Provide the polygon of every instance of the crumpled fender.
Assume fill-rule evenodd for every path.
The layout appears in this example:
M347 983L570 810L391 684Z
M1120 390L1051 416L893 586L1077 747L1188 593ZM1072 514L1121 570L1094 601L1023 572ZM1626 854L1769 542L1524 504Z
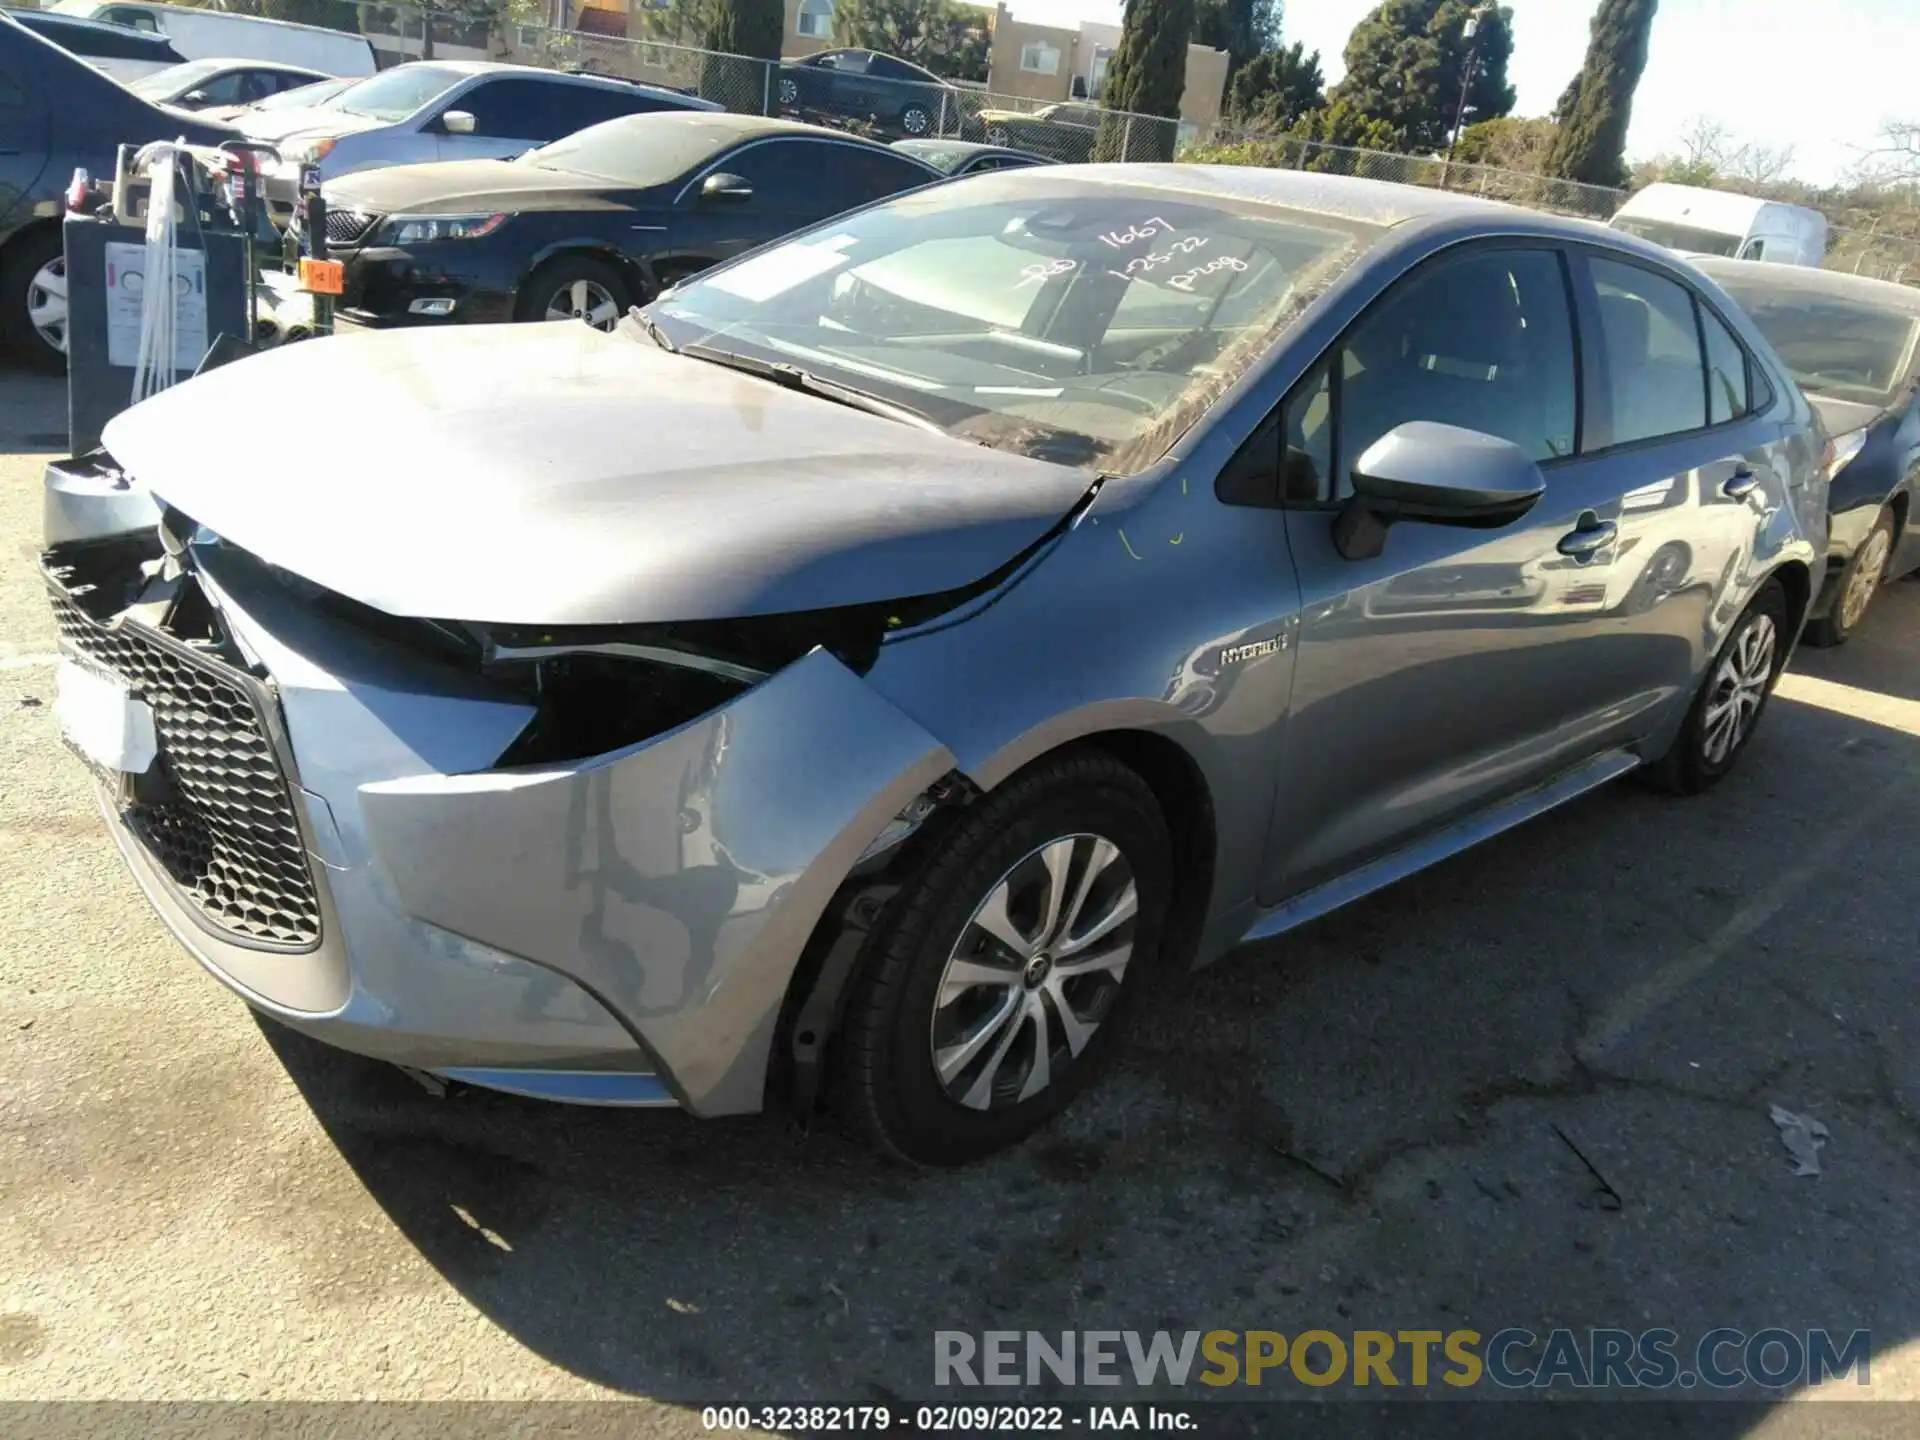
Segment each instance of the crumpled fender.
M720 709L663 736L588 762L533 770L420 775L362 785L358 792L367 829L407 911L420 919L571 975L636 1030L684 1106L702 1116L760 1109L774 1032L791 974L827 904L871 841L912 799L955 765L949 751L824 650L816 650Z

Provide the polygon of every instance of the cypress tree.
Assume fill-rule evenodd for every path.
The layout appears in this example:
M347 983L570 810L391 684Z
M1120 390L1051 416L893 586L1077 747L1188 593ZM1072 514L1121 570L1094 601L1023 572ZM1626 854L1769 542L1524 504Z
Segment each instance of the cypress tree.
M1560 125L1545 166L1548 174L1564 179L1605 186L1621 186L1626 180L1624 153L1634 93L1647 63L1650 33L1658 0L1601 0L1590 24L1590 41L1584 64L1564 93L1556 112Z
M704 63L701 90L702 95L722 101L731 110L758 114L778 88L764 72L779 62L785 24L783 0L718 0L704 37L704 48L716 53ZM765 62L765 66L749 64L733 57L746 56Z
M1100 160L1170 160L1173 153L1184 86L1187 54L1195 16L1195 0L1127 0L1121 39L1109 69L1102 103L1109 109L1165 118L1164 122L1133 120L1130 126L1125 116L1113 115L1104 118L1094 152Z

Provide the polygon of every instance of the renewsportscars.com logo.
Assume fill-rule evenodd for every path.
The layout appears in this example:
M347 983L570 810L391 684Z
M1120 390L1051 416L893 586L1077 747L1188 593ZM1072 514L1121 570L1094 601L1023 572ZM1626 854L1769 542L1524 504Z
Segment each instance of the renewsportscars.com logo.
M938 1386L1033 1386L1048 1380L1071 1386L1156 1385L1226 1387L1286 1386L1424 1387L1542 1389L1564 1385L1579 1390L1628 1389L1732 1390L1740 1387L1797 1388L1850 1378L1861 1388L1870 1385L1870 1332L1770 1328L1749 1332L1728 1328L1710 1330L1687 1344L1675 1330L1555 1329L1542 1336L1520 1327L1484 1335L1474 1330L1308 1330L1291 1335L1267 1330L1188 1332L1086 1331L935 1331L934 1380Z

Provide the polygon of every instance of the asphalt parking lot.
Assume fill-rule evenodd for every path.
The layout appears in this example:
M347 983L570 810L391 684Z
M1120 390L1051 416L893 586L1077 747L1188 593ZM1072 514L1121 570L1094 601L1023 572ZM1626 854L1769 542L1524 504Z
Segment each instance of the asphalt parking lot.
M702 1125L674 1115L568 1110L476 1094L436 1101L401 1075L259 1024L170 941L123 870L51 720L53 631L37 583L40 465L64 440L59 384L0 373L0 1398L638 1399L628 1429L698 1433L700 1405L733 1400L887 1403L929 1398L935 1329L1474 1328L1871 1329L1873 1398L1920 1397L1920 985L1920 581L1894 586L1854 645L1800 655L1739 774L1705 799L1679 803L1619 785L1297 934L1211 970L1142 1027L1121 1071L1035 1144L963 1174L907 1173L778 1117ZM1775 1101L1829 1127L1820 1176L1797 1177L1768 1114ZM1756 1417L1730 1407L1718 1433L1750 1433ZM1759 1418L1761 1433L1793 1429L1792 1407ZM211 435L208 463L235 463Z

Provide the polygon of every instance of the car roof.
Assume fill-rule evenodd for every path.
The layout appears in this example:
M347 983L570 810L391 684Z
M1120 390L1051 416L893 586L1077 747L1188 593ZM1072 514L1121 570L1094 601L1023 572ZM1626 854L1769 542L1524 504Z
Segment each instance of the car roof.
M648 119L703 129L717 138L738 139L791 135L831 140L889 152L893 148L841 130L790 120L715 110L709 111L657 112Z
M1781 290L1794 290L1846 299L1920 317L1920 288L1839 271L1754 260L1735 260L1722 257L1692 257L1691 264L1717 281L1747 277L1762 279Z
M178 68L211 66L221 69L233 69L237 68L258 69L312 76L315 81L340 79L310 66L275 60L240 57L207 57L184 61Z
M431 60L413 60L388 69L398 69L410 65L425 65L466 75L508 74L535 77L560 83L582 83L597 88L647 92L673 96L685 102L689 109L719 111L725 108L719 103L653 83L581 71L557 71L547 68L509 62L435 58Z
M1597 237L1614 244L1627 237L1591 222L1570 220L1475 196L1379 180L1255 166L1160 163L1131 163L1030 167L1041 176L1031 183L1054 183L1063 178L1076 178L1117 185L1142 186L1183 193L1194 198L1252 200L1356 222L1387 227L1417 219L1480 216L1509 223L1518 215L1581 238Z
M21 9L7 6L3 12L9 17L20 21L26 29L67 30L79 33L91 32L119 37L136 35L166 44L166 37L150 35L146 32L131 27L53 11Z

